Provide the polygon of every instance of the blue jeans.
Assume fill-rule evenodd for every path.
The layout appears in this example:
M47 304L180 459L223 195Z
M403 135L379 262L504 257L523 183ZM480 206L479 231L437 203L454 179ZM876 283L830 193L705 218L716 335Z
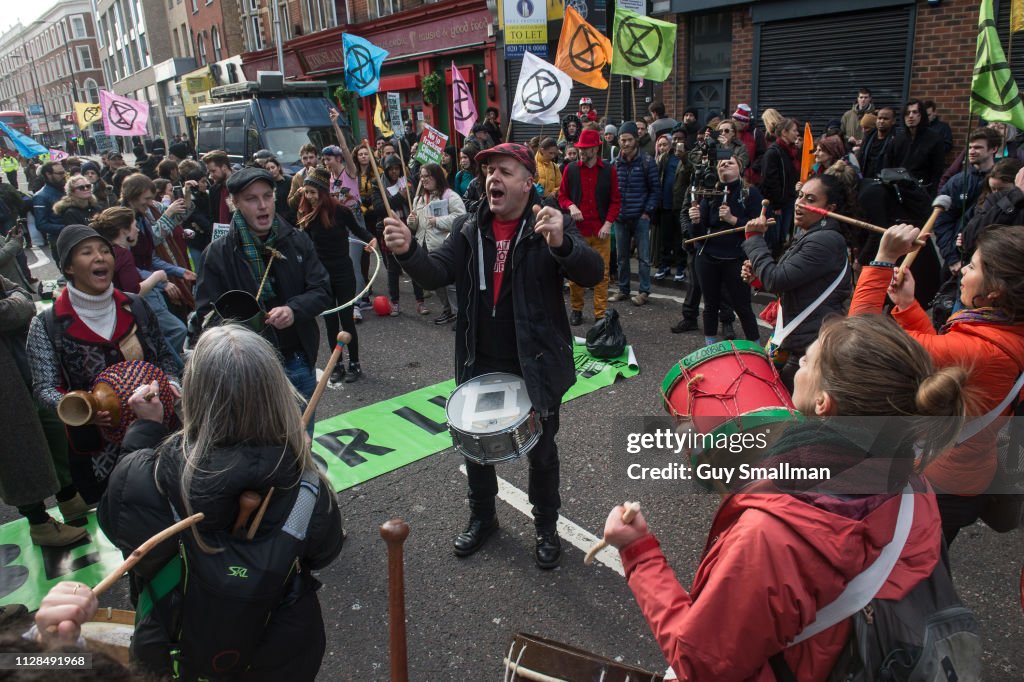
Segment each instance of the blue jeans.
M167 344L179 367L183 367L181 356L184 342L187 335L186 325L168 309L166 302L160 289L155 287L143 297L155 314L161 331Z
M614 225L618 268L618 284L620 292L624 294L630 294L630 264L631 240L635 237L637 245L639 268L639 292L644 293L649 293L651 288L650 279L651 260L650 255L650 236L651 228L650 221L639 218L630 219L617 221Z
M309 401L317 385L315 371L305 353L300 351L291 353L285 356L283 366L288 379L299 393ZM307 433L312 437L315 420L315 410L306 429Z

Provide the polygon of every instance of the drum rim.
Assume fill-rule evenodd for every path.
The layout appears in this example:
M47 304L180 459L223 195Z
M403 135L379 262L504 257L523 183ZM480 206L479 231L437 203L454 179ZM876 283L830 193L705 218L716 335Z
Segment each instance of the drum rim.
M499 434L507 430L515 428L522 424L522 420L529 417L527 416L536 411L531 402L530 409L521 418L521 419L512 425L503 429L486 434L481 434L473 432L468 432L454 425L449 415L451 403L453 399L460 389L471 382L481 380L487 377L497 377L501 376L517 378L522 384L525 390L526 384L524 377L508 372L491 372L475 376L457 385L446 400L445 407L445 416L448 427L468 436L494 435Z

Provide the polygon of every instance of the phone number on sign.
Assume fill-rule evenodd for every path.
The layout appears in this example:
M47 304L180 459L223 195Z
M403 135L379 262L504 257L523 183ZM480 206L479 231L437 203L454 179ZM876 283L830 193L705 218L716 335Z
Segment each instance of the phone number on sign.
M92 653L65 655L30 655L11 653L0 653L0 670L9 670L30 668L39 669L92 669Z

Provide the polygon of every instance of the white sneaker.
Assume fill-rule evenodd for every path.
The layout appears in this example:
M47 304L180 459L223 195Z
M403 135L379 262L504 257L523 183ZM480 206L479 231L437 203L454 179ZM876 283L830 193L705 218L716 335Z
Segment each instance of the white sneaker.
M363 318L361 311L358 306L353 306L353 319L357 322L361 322Z

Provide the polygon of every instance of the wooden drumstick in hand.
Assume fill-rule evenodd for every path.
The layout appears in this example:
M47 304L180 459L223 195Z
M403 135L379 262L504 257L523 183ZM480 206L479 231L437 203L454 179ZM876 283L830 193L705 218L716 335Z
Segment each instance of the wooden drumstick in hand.
M325 389L330 376L341 357L342 348L351 341L351 335L347 332L343 331L338 333L336 346L329 359L322 375L310 399L302 416L303 427L307 426Z
M624 503L625 509L622 516L623 523L629 524L640 510L640 506L638 502L628 502ZM584 559L584 565L590 565L598 553L608 545L607 541L603 538L593 546L588 552Z
M396 218L388 200L388 194L385 188L373 153L369 153L371 164L378 188L381 194L382 201L386 210L388 217ZM370 150L370 146L367 139L363 138L362 144Z
M919 234L919 239L924 240L931 234L938 217L941 213L950 209L952 205L952 200L949 196L939 194L932 203L933 211ZM907 255L894 277L896 286L901 285L906 271L909 270L920 252L920 246Z

